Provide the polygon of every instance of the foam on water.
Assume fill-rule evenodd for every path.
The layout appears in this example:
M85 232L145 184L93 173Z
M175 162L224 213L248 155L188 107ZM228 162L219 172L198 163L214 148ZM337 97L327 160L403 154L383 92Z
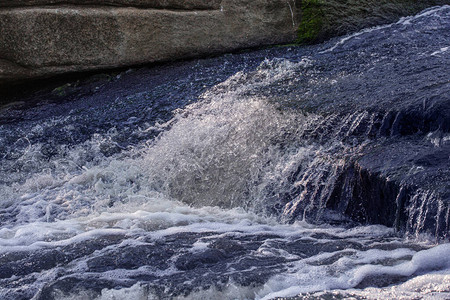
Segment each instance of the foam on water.
M6 192L4 207L14 213L11 223L0 229L0 254L28 252L62 247L109 237L122 237L123 241L116 246L110 246L72 264L69 269L82 279L90 260L106 255L111 249L146 244L143 239L155 241L178 234L208 234L208 240L198 240L185 251L196 254L206 250L213 239L231 235L235 237L251 236L255 237L272 236L250 253L255 259L282 258L287 260L276 267L284 271L268 279L264 284L247 286L230 281L220 290L215 287L194 291L186 296L179 295L171 298L178 299L270 299L326 290L347 289L358 286L365 278L382 275L406 277L430 270L444 270L442 275L446 281L450 266L448 260L443 263L442 258L450 252L448 243L419 253L410 248L395 247L391 250L372 249L359 251L350 244L367 245L376 242L385 245L381 240L392 238L392 230L381 226L360 227L351 229L327 226L320 227L301 222L285 226L263 212L266 203L273 199L270 193L283 194L287 188L281 179L298 168L299 162L313 162L317 148L305 145L296 137L303 128L306 117L279 110L263 98L241 96L247 91L235 91L230 83L230 90L219 97L207 93L203 100L178 112L170 123L161 125L162 134L155 140L87 166L66 168L67 164L61 164L52 170L38 173ZM88 290L73 295L55 291L57 299L122 299L132 297L136 299L158 299L159 294L146 284L137 284L125 289L104 289L99 296ZM345 239L346 246L337 250L305 257L297 252L277 247L277 243L287 243L308 238L317 245L324 245L336 239ZM145 267L129 270L115 269L98 274L99 278L121 282L140 275L162 277L181 273L174 265L164 271ZM280 80L280 69L272 77L273 68L263 67L261 73L262 80ZM304 65L282 61L283 69L289 72ZM436 285L435 277L429 277L432 290L443 289L442 284ZM56 273L48 270L42 278L54 278ZM78 147L67 156L77 157ZM400 239L395 238L387 243L401 243ZM225 274L237 272L230 268ZM238 76L229 80L240 80Z
M420 275L401 284L385 288L367 288L360 290L355 289L339 290L320 292L306 294L304 299L330 298L367 299L381 299L385 300L392 299L399 299L403 300L412 299L433 299L442 300L450 298L450 276L448 271L437 271L424 275Z
M299 168L299 162L313 162L318 149L307 145L297 138L308 118L280 110L265 99L244 95L255 86L234 89L243 75L238 74L205 95L202 101L179 111L170 122L152 127L162 131L158 138L108 158L97 159L95 164L86 165L75 161L57 164L52 170L44 170L11 189L4 189L4 207L15 213L14 221L0 230L0 253L25 252L61 247L108 237L122 236L124 240L117 247L135 246L140 244L143 237L154 241L182 233L214 234L209 239L218 238L225 235L244 236L277 236L266 241L253 251L252 255L259 258L282 257L288 261L278 266L283 272L270 278L265 284L258 286L245 286L230 281L221 291L214 287L173 298L186 299L270 299L326 290L347 289L358 286L366 277L384 275L405 277L435 269L443 270L445 280L450 266L448 261L442 262L442 257L450 252L448 243L419 253L410 248L395 247L391 250L372 249L360 250L349 245L338 250L307 257L273 245L299 239L311 239L318 245L325 245L337 238L345 239L346 243L370 244L392 236L392 230L381 226L358 227L351 229L327 226L319 227L300 222L290 225L283 225L264 213L265 204L273 200L273 195L285 194L287 186L282 179ZM131 296L136 299L157 299L158 295L147 285L137 284L129 288L116 290L104 289L98 297L86 290L85 294L69 295L63 293L56 298L67 299L95 298L100 299L121 299ZM285 59L272 62L265 62L259 69L260 76L253 85L265 84L279 80L297 68L302 68L312 62L291 63ZM101 274L101 278L119 280L142 274L166 276L180 272L174 266L163 271L144 267L133 270L110 270ZM205 251L210 243L206 240L197 240L187 252L194 253ZM82 277L90 257L76 262L71 268ZM67 157L78 157L84 145L68 151ZM32 152L33 145L28 145L22 158ZM93 139L87 143L92 149L98 145ZM331 238L312 238L321 234ZM102 256L110 247L96 254ZM389 243L401 243L400 238ZM435 283L435 278L431 277L430 285ZM442 289L441 284L432 289Z
M441 50L436 51L431 54L432 56L437 55L443 54L449 50L450 48L450 47L443 47L441 48L439 49Z
M54 289L56 299L158 299L162 297L177 299L269 299L301 295L319 297L330 295L373 298L446 297L450 290L450 244L435 245L431 240L419 236L413 241L399 237L393 229L378 225L352 227L309 224L300 217L292 224L283 223L279 215L287 197L295 191L301 199L309 192L318 194L320 186L336 183L325 176L332 173L326 152L353 151L352 147L333 140L318 145L304 141L302 137L307 131L333 122L333 114L327 117L311 114L300 114L278 106L277 100L257 93L259 88L270 85L283 89L297 83L294 79L316 62L308 56L296 62L285 59L266 60L251 74L240 72L201 95L199 102L175 111L172 119L165 123L150 124L137 130L138 134L154 133L159 136L128 147L121 147L112 139L118 134L115 128L74 146L60 145L51 158L42 156L43 143L32 144L25 133L17 139L0 171L5 177L0 183L0 205L2 220L0 231L0 258L8 262L9 257L73 248L80 251L99 240L106 241L104 247L75 258L63 267L56 266L15 277L1 278L11 287L19 277L29 289L42 290L43 286L59 279L59 272L64 273L63 279L74 277L81 280L110 280L123 288L104 288L99 294L87 288L74 294ZM158 251L158 242L171 243L173 254L158 266L148 265L103 269L102 258L127 256L127 249L153 247ZM219 276L227 280L222 286L211 283L195 286L194 279L200 275L191 270L192 257L204 263L202 255L213 248L224 255L223 270L206 270L202 276ZM368 112L355 112L334 132L349 135L369 116ZM53 117L46 122L32 127L28 134L37 134L47 128L64 124L63 117ZM414 17L407 18L392 26L408 26L419 18L431 16L442 8L434 8ZM333 51L353 38L377 29L368 30L343 39L325 52ZM109 157L100 149L105 143L121 149ZM264 279L247 282L235 274L256 274ZM214 243L223 240L237 248L224 254L226 247ZM140 277L156 280L156 284L130 281ZM285 208L284 215L295 214L294 208ZM443 48L431 55L443 55L448 50ZM187 292L176 288L184 285L193 288ZM345 163L337 158L332 164L338 167ZM333 78L311 79L318 80L333 82ZM74 129L69 126L64 126L66 133ZM7 294L6 289L0 292L0 297ZM166 285L158 291L157 284ZM445 143L445 137L436 142Z
M202 101L177 112L172 120L164 124L157 124L143 130L162 131L159 137L110 157L104 157L99 149L99 145L116 134L113 129L104 135L96 134L85 143L69 148L63 145L58 149L61 154L49 161L40 155L41 144L24 143L25 150L13 162L20 165L22 179L9 174L2 188L2 207L15 216L7 221L17 223L43 222L97 214L109 207L125 203L130 208L134 202L142 204L148 202L154 204L153 198L175 199L197 207L208 206L257 208L257 198L264 198L264 187L276 172L286 172L304 156L311 156L315 152L307 147L297 147L299 141L290 145L292 149L286 149L286 140L295 138L304 121L301 116L277 109L275 105L262 98L242 96L246 91L251 90L251 84L243 90L236 91L230 82L239 81L242 75L238 74L212 91L205 94ZM260 67L260 77L254 85L263 85L281 79L294 68L301 68L310 62L291 63L285 59L274 62L267 61ZM28 161L33 162L30 173L23 169ZM49 126L59 122L51 119ZM224 93L224 87L230 90Z
M445 299L449 296L450 272L450 265L447 257L450 250L448 243L430 249L417 252L407 248L398 248L394 250L383 250L375 249L364 251L359 251L351 248L329 253L325 253L303 259L291 256L287 271L279 275L275 275L262 286L243 286L231 281L222 290L214 287L192 293L187 296L174 296L173 299L272 299L280 297L294 297L298 295L307 295L313 297L320 297L328 294L343 297L361 296L370 299L388 299L397 296L404 299L408 297L428 297L439 296L435 299ZM96 299L124 299L129 296L138 299L160 299L149 286L142 284L137 284L129 288L117 290L104 289ZM376 278L380 276L393 278L397 277L406 278L412 275L419 275L402 284L384 288L378 288L352 289L367 278ZM254 228L244 226L240 227L239 232L249 230L253 235L282 232L287 236L292 237L299 234L286 227L276 225L265 230L258 226ZM309 229L299 226L296 229L308 234L317 233L322 230L332 234L335 228ZM261 258L280 254L262 248L257 250ZM60 299L81 299L79 295L62 295ZM233 232L233 228L223 228L225 232ZM197 232L193 228L189 228L189 232ZM197 249L205 247L196 245ZM425 275L420 273L430 273Z

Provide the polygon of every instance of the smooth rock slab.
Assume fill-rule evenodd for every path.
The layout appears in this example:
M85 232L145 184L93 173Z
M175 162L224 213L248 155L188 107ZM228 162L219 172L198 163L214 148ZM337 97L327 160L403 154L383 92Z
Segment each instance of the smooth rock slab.
M129 1L125 0L95 1L90 0L77 2L44 0L26 1L8 1L2 0L0 6L0 35L0 84L23 79L49 76L61 73L95 70L207 55L262 45L288 42L294 40L299 16L297 0L252 1L248 0L198 1Z
M0 0L0 7L13 7L30 6L65 5L90 5L113 6L124 6L152 8L187 9L220 9L221 0L189 0L185 1L179 0L105 0L101 1L97 0L24 0Z

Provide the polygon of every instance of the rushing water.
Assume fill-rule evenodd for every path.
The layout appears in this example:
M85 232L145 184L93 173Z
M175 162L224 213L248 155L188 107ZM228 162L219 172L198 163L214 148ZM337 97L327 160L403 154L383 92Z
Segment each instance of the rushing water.
M366 223L390 224L392 218L364 219L357 215L350 218L339 209L343 204L337 200L334 208L322 203L339 184L338 176L349 160L369 148L374 154L380 145L396 147L395 154L430 150L447 153L449 141L445 110L438 130L432 126L441 119L428 121L430 133L421 133L403 138L408 132L395 133L396 127L383 128L386 116L370 108L374 101L379 106L402 105L401 96L425 105L422 95L448 97L450 6L427 10L418 16L403 19L398 23L369 30L313 47L272 49L157 67L149 70L123 73L83 94L76 90L65 101L51 95L44 101L8 104L0 112L0 295L1 299L268 299L282 297L339 299L352 297L356 299L448 299L450 295L450 244L445 242L448 204L436 195L449 187L435 187L433 177L414 192L404 220L386 207L386 214L394 214L396 224L402 222L404 230ZM438 203L437 214L428 217L422 203ZM413 182L422 180L412 168L406 177ZM397 203L409 186L405 185L398 190ZM447 184L445 170L440 172L441 183ZM417 145L406 142L415 139L421 141ZM425 230L430 218L432 231ZM435 236L445 237L438 245ZM386 156L386 160L396 161L394 156ZM382 136L382 143L371 139Z

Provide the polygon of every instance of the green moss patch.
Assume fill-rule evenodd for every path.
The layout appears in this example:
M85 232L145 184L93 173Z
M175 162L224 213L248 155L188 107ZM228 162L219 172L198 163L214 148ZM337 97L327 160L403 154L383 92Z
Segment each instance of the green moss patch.
M61 97L66 95L67 91L71 86L71 85L72 84L68 83L53 89L52 94L53 92L53 94Z
M299 25L297 42L301 44L308 44L313 43L317 40L321 33L324 21L324 14L322 10L322 5L319 0L304 0L301 6L302 16L301 21Z

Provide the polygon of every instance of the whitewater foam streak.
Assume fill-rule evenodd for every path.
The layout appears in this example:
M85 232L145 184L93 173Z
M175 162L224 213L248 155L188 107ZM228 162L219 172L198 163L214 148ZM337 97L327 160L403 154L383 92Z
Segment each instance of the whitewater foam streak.
M352 111L343 117L333 113L334 99L320 99L310 102L318 107L330 100L328 114L300 113L286 103L291 97L316 99L318 89L339 87L339 82L352 79L343 71L324 78L318 70L324 67L321 56L311 55L293 59L281 58L265 59L255 70L239 72L200 95L198 102L174 111L171 119L150 124L142 123L132 133L138 142L123 146L117 142L121 128L111 128L77 144L33 142L33 135L58 127L69 137L74 128L58 115L33 126L28 132L11 133L13 144L0 170L5 175L0 184L1 227L0 232L0 298L13 299L17 295L30 295L36 299L124 299L128 297L139 299L269 299L294 296L390 298L405 297L447 297L450 290L449 244L436 245L433 238L419 234L427 219L421 205L436 198L427 190L420 190L409 199L409 210L421 217L405 219L407 229L418 234L409 241L393 229L378 225L358 225L342 213L334 211L323 202L337 186L342 185L338 178L345 171L346 159L370 143L369 134L378 134L382 129L385 116L367 111ZM441 147L447 137L442 132L435 132L422 142ZM439 10L432 9L417 17L406 19L393 26L411 26L417 18L430 17ZM425 53L433 53L436 59L447 53L444 47L434 46ZM309 86L305 93L293 94L301 83ZM333 51L351 41L344 38L328 51ZM313 225L304 220L324 221L335 225ZM121 125L127 126L137 120L127 116ZM371 31L364 31L353 37L361 37ZM360 178L356 172L348 181Z

